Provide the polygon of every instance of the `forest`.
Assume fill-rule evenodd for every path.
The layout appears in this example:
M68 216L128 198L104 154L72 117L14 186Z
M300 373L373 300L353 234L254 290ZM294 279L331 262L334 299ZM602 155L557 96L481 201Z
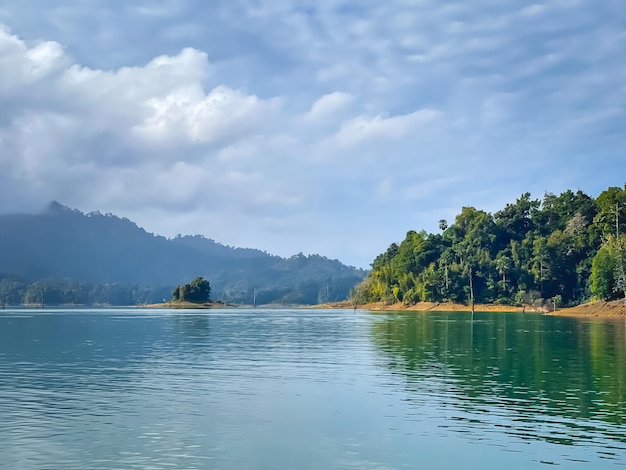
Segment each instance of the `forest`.
M81 282L69 279L58 280L54 279L38 280L33 282L22 279L4 278L0 280L0 308L21 305L39 307L65 305L110 306L128 306L159 302L170 298L172 290L170 286L162 286L158 287L133 283L105 283Z
M226 303L251 304L256 295L257 304L312 304L344 300L355 285L365 277L367 271L348 266L320 255L299 253L285 259L257 249L226 246L200 235L180 235L169 239L149 232L127 219L97 212L86 214L53 201L43 212L36 214L0 214L0 305L137 305L147 303L158 303L171 298L174 287L200 275L210 283L212 298Z
M626 239L626 184L624 188L610 187L594 199L581 191L568 190L559 195L546 193L542 200L532 198L530 193L523 194L514 202L493 214L471 207L464 207L451 224L443 219L439 221L440 233L409 231L402 243L392 243L385 252L376 257L365 280L356 286L352 294L357 303L382 302L390 304L400 302L410 305L420 302L493 303L509 305L572 306L594 299L609 300L623 298L625 293Z

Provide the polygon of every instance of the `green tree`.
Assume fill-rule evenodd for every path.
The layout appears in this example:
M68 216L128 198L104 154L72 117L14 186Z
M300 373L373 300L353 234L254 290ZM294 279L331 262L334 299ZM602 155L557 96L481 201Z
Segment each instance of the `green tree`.
M608 300L614 297L615 281L614 277L615 265L615 261L607 246L603 246L598 251L594 257L592 262L591 281L591 291L594 296L601 300Z
M513 204L507 204L504 209L495 213L494 217L497 225L503 228L510 239L520 240L524 238L528 232L534 228L531 214L540 207L540 201L531 199L530 193L525 193Z
M209 282L202 277L197 277L189 283L177 286L172 293L173 300L177 300L198 303L203 303L210 302L211 287Z
M609 237L607 243L607 247L611 256L613 259L615 264L614 271L614 286L613 290L617 297L622 297L626 298L626 234L619 237Z
M9 302L14 283L8 279L4 278L0 283L0 308L5 309Z
M605 237L610 234L618 236L619 234L625 232L624 228L626 223L626 184L624 189L617 187L610 187L599 195L596 200L598 211L594 219L595 224Z
M190 289L189 300L193 302L203 303L206 302L210 302L210 297L211 289L210 282L201 277L196 277L190 284Z

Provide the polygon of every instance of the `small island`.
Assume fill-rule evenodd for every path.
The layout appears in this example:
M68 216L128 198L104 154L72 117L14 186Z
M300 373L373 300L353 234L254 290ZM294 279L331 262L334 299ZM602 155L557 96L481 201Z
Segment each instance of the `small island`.
M210 282L200 276L196 276L190 283L178 285L173 291L171 301L155 304L150 304L145 307L152 308L165 308L188 309L205 309L217 306L222 307L225 305L221 302L212 302L210 297L211 291Z

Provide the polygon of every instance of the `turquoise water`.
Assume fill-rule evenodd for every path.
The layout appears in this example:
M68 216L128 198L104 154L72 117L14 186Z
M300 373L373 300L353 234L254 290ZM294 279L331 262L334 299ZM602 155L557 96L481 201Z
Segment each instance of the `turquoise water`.
M209 311L127 310L43 310L0 311L0 469L404 469L524 469L556 467L563 469L613 469L626 467L626 340L625 322L588 322L526 314L476 314L473 323L467 313L380 313L314 310L213 310Z

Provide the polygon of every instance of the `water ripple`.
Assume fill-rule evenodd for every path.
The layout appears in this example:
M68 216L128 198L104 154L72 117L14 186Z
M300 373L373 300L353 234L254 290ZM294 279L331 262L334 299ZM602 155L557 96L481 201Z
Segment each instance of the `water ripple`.
M158 311L143 315L136 310L87 312L4 313L0 318L0 450L3 469L164 469L169 468L210 469L383 469L415 468L415 462L423 462L430 468L523 469L557 464L562 468L578 468L582 462L599 469L626 465L623 388L624 377L623 329L603 330L600 343L597 327L537 318L486 317L472 324L461 315L375 314L317 310L176 312Z

